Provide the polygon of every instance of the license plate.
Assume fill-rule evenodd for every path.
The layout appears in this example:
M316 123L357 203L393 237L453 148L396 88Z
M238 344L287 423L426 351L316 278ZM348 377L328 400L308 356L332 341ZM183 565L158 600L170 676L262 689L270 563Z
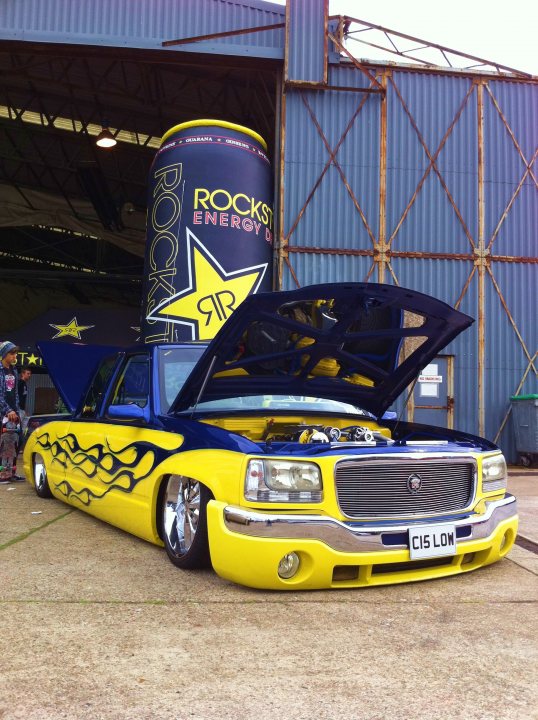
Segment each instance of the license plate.
M438 524L440 525L420 526L409 529L409 542L410 558L415 559L430 558L449 555L454 555L456 552L456 535L455 526L450 524Z

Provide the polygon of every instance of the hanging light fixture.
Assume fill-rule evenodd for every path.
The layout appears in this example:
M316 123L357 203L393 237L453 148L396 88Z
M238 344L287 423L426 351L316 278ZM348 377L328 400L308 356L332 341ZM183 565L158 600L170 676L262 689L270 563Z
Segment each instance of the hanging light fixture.
M103 121L102 128L96 139L96 145L102 148L110 148L114 147L117 143L115 138L110 131L107 121Z

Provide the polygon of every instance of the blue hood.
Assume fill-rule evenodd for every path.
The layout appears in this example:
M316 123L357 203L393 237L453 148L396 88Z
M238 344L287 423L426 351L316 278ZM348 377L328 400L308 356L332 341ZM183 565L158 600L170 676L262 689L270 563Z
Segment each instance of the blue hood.
M47 341L37 342L37 347L45 363L46 367L63 402L71 413L77 408L98 366L102 359L117 352L120 348L115 346L87 345L74 343Z
M297 290L251 295L235 310L208 347L170 408L170 412L183 411L202 401L249 395L293 395L320 397L355 404L377 416L381 415L441 349L472 323L473 319L432 297L400 287L367 283L343 283L308 286Z

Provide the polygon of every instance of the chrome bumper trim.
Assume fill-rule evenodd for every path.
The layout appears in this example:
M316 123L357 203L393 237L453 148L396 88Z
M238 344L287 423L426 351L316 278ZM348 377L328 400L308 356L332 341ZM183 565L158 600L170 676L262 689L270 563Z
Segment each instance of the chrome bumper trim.
M226 529L236 533L256 537L286 539L314 539L323 542L335 550L343 552L375 552L408 549L408 544L387 544L383 542L383 537L405 533L411 526L443 523L452 523L455 527L469 528L470 534L458 540L458 545L463 545L467 542L490 536L501 521L514 517L517 513L517 499L508 493L503 499L495 501L486 501L486 511L482 514L471 512L464 515L452 515L402 522L394 521L378 522L344 522L324 516L312 515L270 514L233 506L226 506L223 511Z

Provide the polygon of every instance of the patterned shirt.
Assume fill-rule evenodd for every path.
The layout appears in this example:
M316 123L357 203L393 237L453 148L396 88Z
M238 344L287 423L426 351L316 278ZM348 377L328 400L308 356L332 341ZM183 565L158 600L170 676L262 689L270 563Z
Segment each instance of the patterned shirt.
M0 416L3 417L13 410L19 414L19 404L17 388L18 376L16 369L13 367L8 369L1 365L0 378Z

